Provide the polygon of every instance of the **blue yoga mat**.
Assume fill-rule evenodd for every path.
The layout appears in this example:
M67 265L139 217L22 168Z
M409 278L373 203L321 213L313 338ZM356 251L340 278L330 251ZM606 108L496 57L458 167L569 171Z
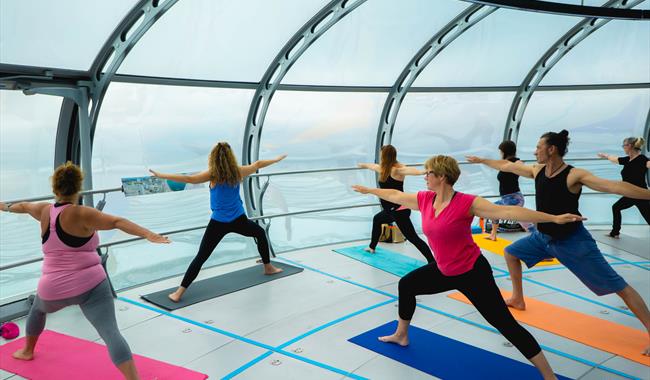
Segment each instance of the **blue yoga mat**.
M363 250L368 246L356 246L333 250L341 254L362 262L379 269L395 275L401 277L414 270L427 264L425 261L419 260L397 253L378 247L374 254Z
M500 379L537 379L542 377L534 366L479 348L457 341L411 325L409 329L410 345L406 347L379 341L378 337L392 334L396 329L397 321L392 321L348 340L353 343L436 377L444 379ZM558 379L570 379L567 377L557 375Z

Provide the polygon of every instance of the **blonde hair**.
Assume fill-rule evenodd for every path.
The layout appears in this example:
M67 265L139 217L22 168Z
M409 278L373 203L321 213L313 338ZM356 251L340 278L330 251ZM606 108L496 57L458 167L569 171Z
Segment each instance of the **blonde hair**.
M458 164L456 160L449 156L441 155L437 155L428 159L424 164L425 170L433 172L433 174L439 177L444 177L449 185L453 186L458 179L460 175L460 169Z
M226 184L234 186L241 182L241 175L236 158L230 146L227 142L219 142L212 150L209 156L208 169L210 175L210 179L217 184Z
M380 172L379 181L383 182L387 180L391 172L391 170L394 164L397 163L397 153L395 147L391 145L385 145L381 147L380 156L380 166L381 170Z
M56 168L51 178L52 189L54 194L58 196L62 196L66 197L74 195L80 192L82 188L82 183L84 176L79 166L75 165L70 161L65 162L67 163L62 164Z
M641 137L629 137L624 140L624 144L628 144L632 146L635 150L640 151L642 150L645 143L645 140Z

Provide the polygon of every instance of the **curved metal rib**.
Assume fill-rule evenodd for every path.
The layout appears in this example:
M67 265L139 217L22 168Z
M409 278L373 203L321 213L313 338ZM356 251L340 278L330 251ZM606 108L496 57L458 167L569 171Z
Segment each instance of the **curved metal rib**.
M124 18L113 32L96 57L90 69L92 107L90 111L91 129L91 140L93 140L99 111L108 86L125 58L140 39L162 15L168 11L179 0L140 0Z
M402 102L415 80L433 59L453 41L467 30L490 14L498 9L478 4L473 4L468 7L440 30L430 39L423 46L412 58L397 78L386 98L379 124L376 140L375 161L379 163L379 151L382 145L391 143L395 122Z
M244 134L242 164L249 164L257 160L259 156L259 144L266 113L269 107L272 98L280 83L290 68L303 53L322 35L330 28L344 17L367 0L332 0L295 33L278 53L266 71L257 87L249 109ZM252 178L247 178L244 183L244 188L246 207L249 215L254 216L260 214L256 203L260 189L259 180Z
M577 5L573 4L560 3L549 1L527 0L463 0L463 1L506 8L529 11L558 14L571 16L592 17L611 19L636 20L650 20L650 10L635 10L627 8L618 8Z
M511 140L517 143L518 135L523 117L529 101L542 80L545 76L569 51L594 32L609 22L609 19L595 18L585 18L555 42L552 46L536 63L524 79L515 95L509 111L504 133L504 140ZM603 5L603 7L624 8L631 8L643 2L645 0L636 0L632 1L624 0L610 0Z

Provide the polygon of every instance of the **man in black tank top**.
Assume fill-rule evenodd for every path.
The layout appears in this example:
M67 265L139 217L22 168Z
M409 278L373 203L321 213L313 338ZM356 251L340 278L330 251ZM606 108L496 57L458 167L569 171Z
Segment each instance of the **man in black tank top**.
M525 262L529 268L547 258L556 258L570 270L591 290L599 296L614 293L620 296L631 311L636 315L646 328L650 337L650 311L638 292L613 270L599 250L593 238L580 221L562 225L538 224L538 230L507 247L505 256L513 286L512 297L505 301L509 306L521 310L525 309L525 304L522 285L522 270L520 260ZM563 157L567 151L568 139L568 132L564 130L559 133L549 132L543 135L537 145L535 153L538 165L526 165L522 163L512 163L505 160L492 160L471 156L467 157L471 163L482 163L501 171L514 173L521 176L535 179L536 197L536 207L538 211L556 215L567 213L579 214L578 203L583 185L600 192L618 194L629 198L650 200L650 190L621 181L613 181L600 178L583 169L575 168L565 163ZM646 355L650 355L650 346L637 348Z

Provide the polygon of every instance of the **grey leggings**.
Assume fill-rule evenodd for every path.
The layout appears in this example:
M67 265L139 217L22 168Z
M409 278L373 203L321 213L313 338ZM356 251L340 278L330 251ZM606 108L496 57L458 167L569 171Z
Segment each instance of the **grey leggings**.
M37 295L31 308L27 319L26 332L28 336L37 336L41 334L45 326L46 314L55 312L71 305L79 305L84 315L95 328L107 347L112 361L116 366L132 359L130 348L120 332L116 320L113 296L107 278L94 288L78 296L57 300L41 300Z

